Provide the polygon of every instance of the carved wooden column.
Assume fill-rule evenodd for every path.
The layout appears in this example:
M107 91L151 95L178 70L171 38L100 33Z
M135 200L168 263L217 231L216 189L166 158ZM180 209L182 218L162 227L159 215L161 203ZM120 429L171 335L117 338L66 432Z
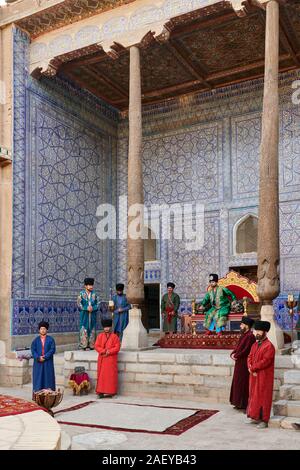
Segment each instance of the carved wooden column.
M143 181L141 151L142 139L141 92L140 53L139 48L135 46L130 48L130 78L129 101L129 142L128 165L128 206L129 208L136 204L143 204ZM128 240L128 282L127 295L130 303L141 305L144 299L144 242L142 238L136 239L131 239L129 233ZM128 228L134 218L128 215Z
M143 179L141 150L142 142L142 116L141 91L140 49L136 46L130 47L130 71L129 94L129 141L128 164L128 246L127 250L128 276L127 299L134 306L129 312L129 324L124 332L122 343L122 348L127 349L138 349L147 346L148 342L147 337L147 333L141 321L141 311L144 301L144 241L142 237L138 238L131 238L130 233L130 225L135 216L130 215L130 211L134 204L138 204L143 205L144 200L143 195ZM141 224L143 227L143 214L142 212Z
M278 164L279 120L278 68L279 62L279 6L277 0L270 0L266 7L265 69L262 126L262 135L260 155L259 211L258 232L258 294L262 303L261 318L271 322L271 329L268 336L277 349L283 347L283 333L275 323L272 302L278 295L280 291L279 276L279 197Z

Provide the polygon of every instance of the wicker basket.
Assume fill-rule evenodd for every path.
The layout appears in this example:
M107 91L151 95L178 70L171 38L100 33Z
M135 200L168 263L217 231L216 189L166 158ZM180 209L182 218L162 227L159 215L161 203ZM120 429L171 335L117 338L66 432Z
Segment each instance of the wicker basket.
M59 405L61 402L63 398L63 392L59 388L56 392L50 389L44 389L33 393L33 401L34 401L40 406L46 409L49 414L53 417L54 415L51 409Z

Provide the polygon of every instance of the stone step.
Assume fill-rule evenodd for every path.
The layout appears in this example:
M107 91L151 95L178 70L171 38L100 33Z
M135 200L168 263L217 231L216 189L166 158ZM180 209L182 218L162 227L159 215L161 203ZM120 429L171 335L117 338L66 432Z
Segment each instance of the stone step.
M299 417L289 416L291 417L285 417L280 423L280 427L284 429L289 429L299 430L297 426L297 423L300 427L300 421Z
M294 416L287 417L275 415L271 417L269 421L269 428L293 429L298 430L297 424L298 424L300 428L300 420L298 417Z
M273 409L274 415L280 416L291 417L295 417L300 418L300 401L298 400L277 400L273 405Z
M280 399L284 399L287 400L291 399L292 395L293 384L285 384L281 386L280 385L279 391L279 395Z
M55 354L54 357L54 363L56 367L56 365L60 366L63 366L64 364L64 357L63 353L59 354Z
M281 399L292 400L300 400L300 387L299 385L285 384L281 386L279 390L279 395Z
M287 416L290 417L298 417L300 422L300 401L294 400L289 400L287 406Z
M289 370L285 372L284 373L284 384L289 384L300 385L300 370L295 369L293 370Z
M296 386L292 387L292 395L291 399L294 400L300 400L300 385L298 386Z
M69 343L71 344L67 344L57 345L56 348L56 353L58 354L62 353L66 351L73 351L78 349L78 343Z
M294 367L292 357L291 355L280 355L276 354L275 359L275 369L283 369L281 368L291 369Z
M283 400L279 400L273 403L273 412L275 416L287 416L287 408L288 400L284 399Z

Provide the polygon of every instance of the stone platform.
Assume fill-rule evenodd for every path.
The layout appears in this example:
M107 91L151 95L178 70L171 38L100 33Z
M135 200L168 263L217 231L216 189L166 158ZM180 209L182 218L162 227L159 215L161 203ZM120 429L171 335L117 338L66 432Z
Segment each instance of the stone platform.
M0 417L0 450L61 450L62 436L60 425L46 412L42 410L36 410L28 412Z
M203 401L207 403L228 402L234 367L234 362L230 357L230 351L224 350L156 349L144 351L120 351L118 363L119 373L119 394L141 397L150 397L198 401ZM97 363L97 353L93 351L66 351L63 357L56 358L58 368L56 373L58 383L67 387L69 377L76 366L84 366L91 378L93 387L95 386ZM279 390L283 382L284 373L295 368L290 356L277 355L275 366L274 393L274 400L279 399ZM58 370L63 373L58 376Z

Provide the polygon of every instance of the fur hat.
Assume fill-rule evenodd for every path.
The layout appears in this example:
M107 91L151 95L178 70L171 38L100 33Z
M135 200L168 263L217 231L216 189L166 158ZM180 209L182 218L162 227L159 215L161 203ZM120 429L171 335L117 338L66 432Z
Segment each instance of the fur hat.
M167 285L167 287L171 287L173 290L175 288L175 284L171 282L168 282Z
M102 319L101 321L103 328L107 327L111 327L112 325L112 320L110 319Z
M41 327L45 327L48 331L49 327L49 323L48 322L43 320L44 321L39 322L38 327L39 331Z
M267 321L256 320L254 324L254 328L255 330L268 332L269 331L271 327L271 323Z
M254 323L254 320L247 316L243 316L241 320L241 323L245 324L249 326L249 328L253 328L252 327Z

